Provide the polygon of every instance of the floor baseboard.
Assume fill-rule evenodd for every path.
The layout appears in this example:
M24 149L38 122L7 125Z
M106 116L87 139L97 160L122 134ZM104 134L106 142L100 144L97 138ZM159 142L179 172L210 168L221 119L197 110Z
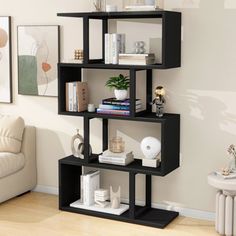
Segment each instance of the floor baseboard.
M215 220L215 213L211 212L198 210L180 207L172 206L163 204L159 204L153 203L152 206L153 208L157 208L162 209L171 210L179 212L181 216L188 217L196 219L199 219L213 221ZM58 195L58 188L49 186L37 185L35 189L32 191L37 192L38 192L56 195ZM144 202L140 201L136 201L136 204L140 205L144 205ZM128 199L122 199L122 202L127 203L128 203Z

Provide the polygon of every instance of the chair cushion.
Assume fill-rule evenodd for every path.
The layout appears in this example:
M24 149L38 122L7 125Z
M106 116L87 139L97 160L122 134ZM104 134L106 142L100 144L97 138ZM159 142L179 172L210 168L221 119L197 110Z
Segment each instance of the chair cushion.
M21 146L23 134L25 126L24 121L21 117L5 116L0 116L0 152L4 152L19 153L21 149Z
M14 154L15 153L0 152L0 178L2 178L12 174L18 171L24 167L25 163L25 159L23 154L22 153Z

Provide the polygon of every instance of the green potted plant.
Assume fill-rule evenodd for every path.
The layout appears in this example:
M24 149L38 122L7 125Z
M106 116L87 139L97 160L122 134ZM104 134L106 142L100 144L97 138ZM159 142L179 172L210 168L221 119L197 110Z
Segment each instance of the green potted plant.
M128 92L129 91L127 91L130 85L130 81L128 76L125 76L121 74L119 76L113 77L112 77L107 81L105 86L109 88L114 89L114 93L117 100L125 100L127 98Z

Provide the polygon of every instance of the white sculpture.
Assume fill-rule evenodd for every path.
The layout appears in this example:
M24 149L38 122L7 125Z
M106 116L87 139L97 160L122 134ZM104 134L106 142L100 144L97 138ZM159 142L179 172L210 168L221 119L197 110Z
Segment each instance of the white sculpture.
M112 186L110 186L110 194L111 208L116 209L120 208L120 200L121 192L121 188L120 185L117 192L114 192Z
M156 159L158 155L161 151L161 143L157 138L151 137L147 137L143 139L141 143L141 149L145 157L145 158L150 159Z

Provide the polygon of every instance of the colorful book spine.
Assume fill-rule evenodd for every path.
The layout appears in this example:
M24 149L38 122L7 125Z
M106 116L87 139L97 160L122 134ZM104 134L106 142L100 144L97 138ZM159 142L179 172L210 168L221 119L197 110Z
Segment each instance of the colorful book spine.
M100 104L99 107L100 109L104 109L105 111L105 109L110 110L129 110L130 108L130 106L116 105L110 105ZM141 109L141 103L140 105L136 105L136 109Z
M112 110L102 109L98 108L97 111L97 113L103 114L118 115L124 116L128 116L130 115L130 111L122 110Z
M126 106L130 106L130 101L129 99L122 101L121 101L114 99L104 99L102 102L102 104L107 105L113 105ZM136 106L141 104L141 100L138 100L137 98L136 102Z

